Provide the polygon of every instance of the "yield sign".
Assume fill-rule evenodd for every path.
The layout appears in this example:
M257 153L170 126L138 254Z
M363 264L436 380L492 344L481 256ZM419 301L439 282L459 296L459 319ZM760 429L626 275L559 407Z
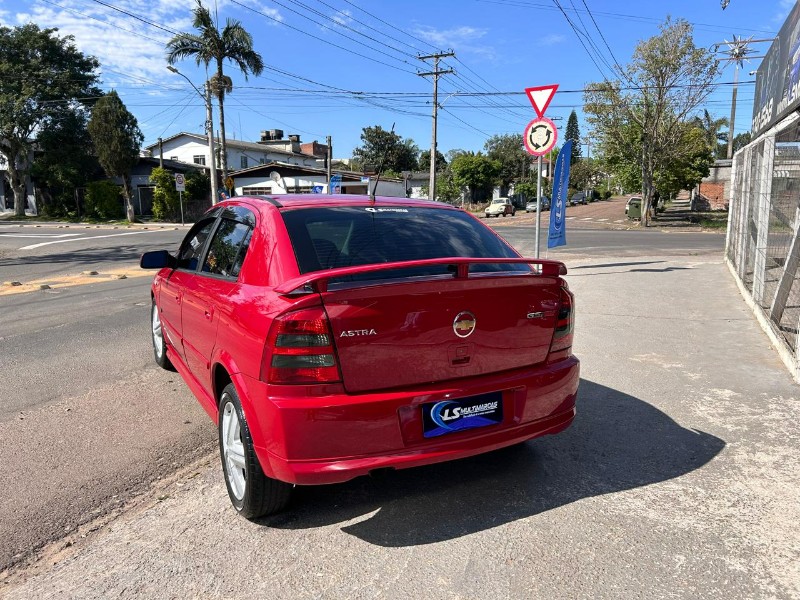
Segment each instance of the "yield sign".
M542 118L558 87L558 83L553 85L549 85L536 87L526 88L525 91L538 116Z

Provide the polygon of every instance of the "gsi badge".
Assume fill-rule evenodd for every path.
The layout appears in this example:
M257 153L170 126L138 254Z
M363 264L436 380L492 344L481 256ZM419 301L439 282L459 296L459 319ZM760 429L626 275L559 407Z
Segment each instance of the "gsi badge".
M474 332L476 325L476 318L470 311L462 311L455 317L453 324L453 330L458 337L465 338L472 334Z

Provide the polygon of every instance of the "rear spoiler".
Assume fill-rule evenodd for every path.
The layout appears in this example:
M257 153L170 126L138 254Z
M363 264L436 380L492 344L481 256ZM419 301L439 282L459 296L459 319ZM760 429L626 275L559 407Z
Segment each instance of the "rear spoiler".
M455 278L464 279L469 278L469 267L473 264L532 264L541 266L538 275L553 277L567 274L567 268L562 262L544 259L526 258L488 258L447 257L442 258L369 264L312 272L290 280L276 287L275 291L280 294L285 295L308 292L307 285L314 292L323 293L327 291L328 282L332 279L371 272L436 265L451 265L456 267Z

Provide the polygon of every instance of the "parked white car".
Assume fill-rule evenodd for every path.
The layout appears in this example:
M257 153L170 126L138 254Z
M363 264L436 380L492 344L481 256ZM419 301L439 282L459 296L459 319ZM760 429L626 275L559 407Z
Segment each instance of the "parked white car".
M509 215L514 216L516 210L509 198L505 197L501 197L493 200L485 210L485 214L486 218L504 216Z

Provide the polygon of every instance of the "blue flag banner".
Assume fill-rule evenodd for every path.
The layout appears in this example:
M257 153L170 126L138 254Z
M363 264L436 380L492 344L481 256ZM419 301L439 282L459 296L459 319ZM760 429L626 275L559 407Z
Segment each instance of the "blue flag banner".
M548 241L548 248L566 245L565 216L567 202L570 162L573 142L569 139L561 148L557 157L554 175Z
M329 194L337 194L341 193L341 175L337 173L331 177L329 187Z

